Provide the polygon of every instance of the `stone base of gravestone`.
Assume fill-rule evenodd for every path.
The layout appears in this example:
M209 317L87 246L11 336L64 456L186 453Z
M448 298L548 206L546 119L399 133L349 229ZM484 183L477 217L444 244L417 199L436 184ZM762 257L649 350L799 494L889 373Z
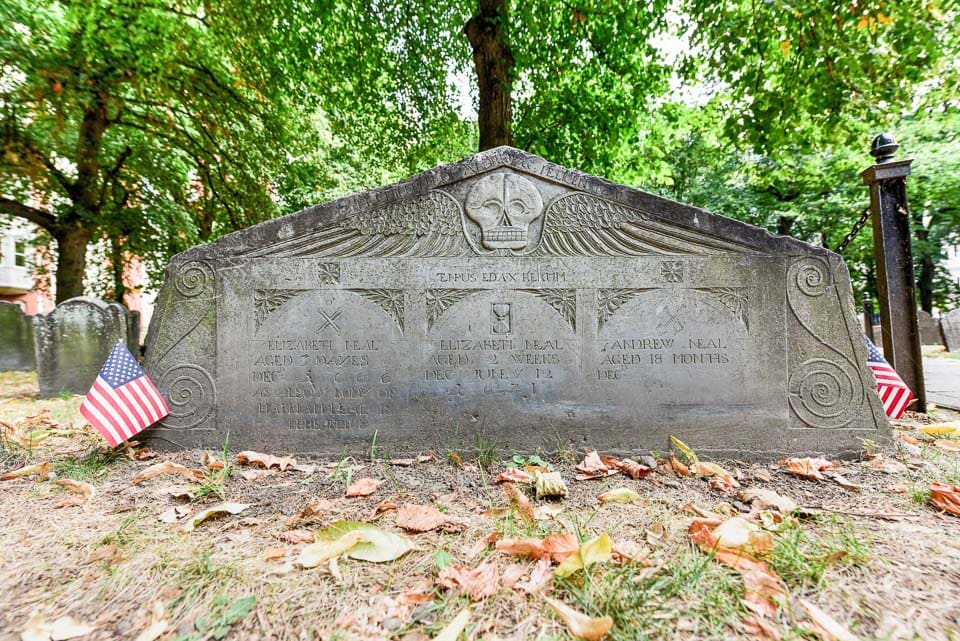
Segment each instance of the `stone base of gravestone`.
M960 308L942 315L940 318L944 341L947 351L953 352L960 351Z
M20 306L14 303L0 302L0 371L27 371L36 369L33 326L30 317L24 314Z
M940 319L933 317L928 313L920 308L917 313L921 345L938 345L943 346L944 342Z
M50 314L34 316L35 345L40 394L41 398L55 397L63 392L86 395L117 341L130 344L129 332L130 324L128 311L121 305L87 297L77 297L59 304Z

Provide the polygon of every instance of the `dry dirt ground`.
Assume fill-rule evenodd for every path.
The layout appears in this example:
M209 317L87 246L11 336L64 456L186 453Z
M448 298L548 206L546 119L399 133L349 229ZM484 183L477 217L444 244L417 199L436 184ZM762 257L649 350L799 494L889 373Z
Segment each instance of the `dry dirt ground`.
M236 462L236 451L226 451L227 471L207 468L201 451L160 454L141 461L131 451L110 452L76 412L81 398L34 400L35 376L3 373L0 377L0 415L8 451L0 453L0 475L33 464L49 462L50 477L26 476L0 482L0 640L63 638L88 626L84 639L453 639L447 625L469 606L470 614L460 639L573 639L571 631L546 603L549 596L594 619L612 618L607 639L956 639L960 635L960 519L929 504L931 481L960 484L960 433L927 435L918 428L924 424L957 423L958 415L935 411L931 417L916 415L895 425L896 443L882 454L907 466L898 472L884 472L859 462L841 462L842 476L860 490L846 489L833 480L800 479L779 466L716 461L737 478L741 487L761 487L792 499L799 507L787 516L750 506L699 475L680 476L665 462L637 481L621 473L600 479L574 480L583 451L543 456L561 475L570 492L565 498L535 500L532 486L515 485L543 520L526 523L523 510L495 480L506 468L493 443L474 453L434 452L436 459L419 462L381 460L375 450L365 457L326 461L297 460L297 468L263 470ZM761 627L752 625L741 573L692 543L687 530L697 513L727 518L738 512L770 534L774 546L761 556L787 589ZM550 534L571 533L584 542L608 532L616 550L630 550L633 560L615 555L565 577L554 577L544 589L525 591L538 562L477 543L495 531L500 539L540 539ZM394 561L374 563L342 556L310 569L299 567L300 553L310 542L291 542L290 530L305 538L338 520L362 521L407 539L415 547ZM433 506L448 520L444 528L418 533L399 528L393 504ZM485 569L486 581L473 599L441 579L459 566ZM184 533L189 516L223 501L250 505L240 513L210 519ZM163 461L202 471L196 480L165 474L133 485L136 475ZM82 504L56 508L59 502L79 495L56 483L64 478L89 483L96 492ZM629 488L640 496L632 503L599 503L598 495L616 488ZM365 477L383 482L368 496L346 498L346 489ZM807 604L818 605L840 629L820 630ZM316 513L292 522L310 504ZM865 442L865 455L879 450ZM187 490L194 498L172 496Z

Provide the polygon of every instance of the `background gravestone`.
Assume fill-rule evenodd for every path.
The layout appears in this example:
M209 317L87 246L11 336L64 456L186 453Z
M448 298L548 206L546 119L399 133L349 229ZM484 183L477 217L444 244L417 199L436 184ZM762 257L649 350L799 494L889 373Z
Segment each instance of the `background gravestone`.
M129 344L127 310L121 305L87 297L76 297L59 304L50 314L34 316L35 344L40 393L41 398L53 397L63 392L78 394L87 393L118 339Z
M956 309L946 314L941 314L941 326L947 351L953 352L960 351L960 309Z
M342 199L252 227L176 256L169 265L147 338L144 368L167 398L172 414L144 436L166 446L220 447L229 430L232 447L327 454L368 451L372 442L390 454L494 444L506 451L526 452L588 447L610 452L665 451L672 433L706 455L764 459L802 453L854 454L865 439L887 443L890 431L866 362L866 346L855 316L848 272L841 258L825 249L546 162L537 156L504 146L421 174L406 182Z
M27 370L27 371L36 369L32 323L31 318L24 313L19 305L12 303L0 301L0 371Z
M941 322L939 318L934 318L928 313L922 309L918 309L918 322L921 345L944 345L943 335L941 329Z

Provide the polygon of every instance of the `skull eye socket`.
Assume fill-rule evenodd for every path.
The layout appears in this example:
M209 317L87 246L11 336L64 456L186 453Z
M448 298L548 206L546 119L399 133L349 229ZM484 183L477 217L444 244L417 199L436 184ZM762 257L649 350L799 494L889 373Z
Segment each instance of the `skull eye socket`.
M529 210L528 204L518 199L511 200L508 205L508 216L525 217Z

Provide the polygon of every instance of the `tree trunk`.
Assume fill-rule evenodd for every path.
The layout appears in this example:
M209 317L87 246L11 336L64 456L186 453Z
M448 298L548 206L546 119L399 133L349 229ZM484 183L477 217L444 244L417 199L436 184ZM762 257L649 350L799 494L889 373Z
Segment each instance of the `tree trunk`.
M778 222L778 234L783 236L787 236L791 234L792 228L797 219L790 217L784 216L780 216Z
M73 226L68 229L58 233L54 236L57 241L56 302L58 304L70 298L83 295L84 291L83 282L86 266L86 253L87 247L92 237L91 231L81 226Z
M511 100L514 60L505 32L508 13L508 0L479 0L478 13L469 20L464 30L472 46L479 87L479 115L480 151L511 143L512 108Z
M120 239L116 237L111 237L111 243L112 263L111 267L114 284L114 300L119 304L124 305L124 298L126 291L124 280L124 265L121 245L120 244Z

